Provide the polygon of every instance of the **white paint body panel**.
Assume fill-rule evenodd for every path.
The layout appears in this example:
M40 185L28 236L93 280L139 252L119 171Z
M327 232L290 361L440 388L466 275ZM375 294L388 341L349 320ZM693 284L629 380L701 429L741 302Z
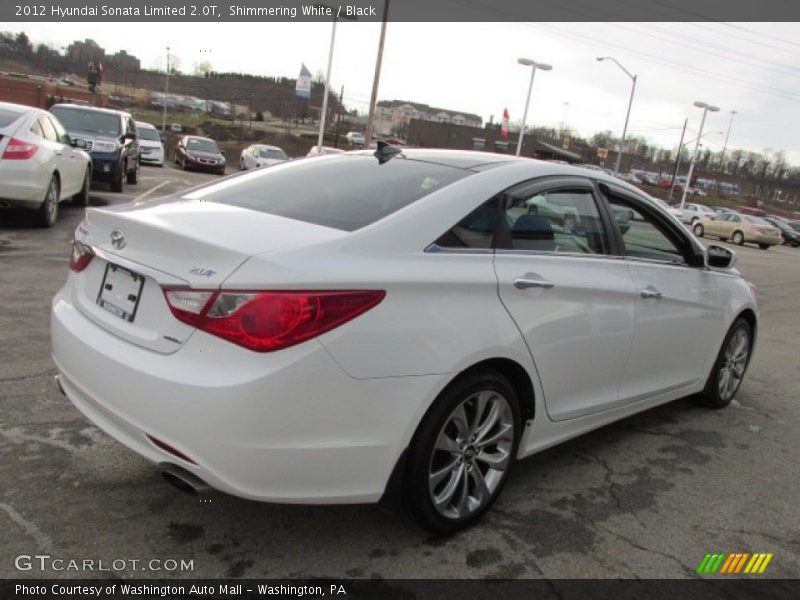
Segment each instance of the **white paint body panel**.
M76 235L103 255L96 265L71 275L53 302L51 325L54 358L69 398L99 427L153 462L176 462L219 490L248 498L284 502L337 503L378 501L396 464L435 398L460 372L484 360L501 358L516 362L530 378L535 398L535 416L523 430L518 456L523 456L630 414L701 389L727 328L743 309L757 310L752 292L736 273L672 267L673 274L621 258L580 258L563 256L424 251L443 232L494 194L521 181L545 175L603 176L571 167L521 160L476 173L361 229L347 232L218 204L188 200L89 210ZM159 286L241 289L385 289L386 299L363 315L314 339L277 352L258 354L171 320ZM92 293L104 259L143 273L154 285L143 323L108 323L96 313ZM555 281L552 290L516 290L512 279L531 271ZM172 335L182 342L172 349L138 337L127 325ZM640 302L639 289L644 283L663 286L664 297L653 306ZM151 434L195 460L194 466L154 446L146 436ZM116 227L125 233L129 244L122 250L111 249L109 233ZM643 376L650 360L670 367L664 378ZM196 265L215 271L209 276L191 273ZM240 177L268 176L273 167ZM235 190L236 176L222 183Z

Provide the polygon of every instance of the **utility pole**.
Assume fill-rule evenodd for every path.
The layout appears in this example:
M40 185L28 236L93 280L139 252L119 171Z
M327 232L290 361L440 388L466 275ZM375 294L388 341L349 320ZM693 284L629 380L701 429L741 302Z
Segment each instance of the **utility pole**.
M162 133L165 133L166 129L167 105L167 96L169 92L169 85L170 63L170 56L169 52L171 47L167 46L167 62L166 69L165 90L164 95L162 99L163 108L162 119Z
M675 179L676 179L680 164L682 148L686 130L688 123L688 118L686 116L679 144L675 162L669 194L668 199L671 200L673 195L675 184Z
M365 134L365 142L367 149L370 146L373 127L381 68L388 14L390 0L385 0L377 57L370 102L367 122Z
M341 87L339 102L339 108L337 121L336 125L335 134L334 147L338 149L338 144L340 131L340 127L342 119L343 103L343 98L344 86Z

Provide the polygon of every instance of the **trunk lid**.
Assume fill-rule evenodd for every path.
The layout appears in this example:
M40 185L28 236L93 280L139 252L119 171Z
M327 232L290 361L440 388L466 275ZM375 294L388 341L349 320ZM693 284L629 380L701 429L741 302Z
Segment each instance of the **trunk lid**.
M197 289L216 289L251 256L315 244L340 237L341 231L241 208L195 200L168 200L88 209L85 218L76 231L76 240L93 248L96 255L84 271L72 274L71 298L81 312L103 328L133 343L161 353L175 352L188 338L194 329L173 317L163 294L163 287L187 287ZM264 273L263 288L269 289L269 273Z

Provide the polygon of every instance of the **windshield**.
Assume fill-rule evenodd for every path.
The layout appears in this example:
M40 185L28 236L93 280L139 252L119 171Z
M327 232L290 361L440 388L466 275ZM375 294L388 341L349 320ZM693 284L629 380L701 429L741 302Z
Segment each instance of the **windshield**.
M10 108L0 108L0 128L6 127L18 119L23 113L23 111Z
M373 156L338 155L327 157L290 161L208 186L188 194L185 198L221 203L348 231L352 231L377 221L427 195L453 182L470 175L470 171L433 163L413 160L397 157L381 165Z
M51 111L60 121L66 130L89 132L97 134L108 135L118 137L121 133L121 121L119 115L90 110L85 110L62 107L54 107Z
M261 158L272 159L285 160L289 158L284 151L279 149L269 148L259 148L258 151L258 156Z
M214 153L219 153L219 150L217 146L213 141L206 139L191 138L187 141L186 148L189 150L191 150Z
M160 138L158 132L155 128L137 125L137 131L140 138L145 140L152 141L159 141L160 143Z

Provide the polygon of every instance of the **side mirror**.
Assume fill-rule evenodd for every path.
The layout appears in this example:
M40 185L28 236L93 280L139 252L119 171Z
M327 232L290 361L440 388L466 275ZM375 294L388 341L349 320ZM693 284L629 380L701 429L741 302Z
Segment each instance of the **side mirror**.
M87 146L86 141L82 139L71 139L70 141L70 145L76 148L83 150L85 150Z
M735 252L725 247L712 244L706 250L706 263L708 267L719 269L728 269L733 268L736 263L737 258Z

